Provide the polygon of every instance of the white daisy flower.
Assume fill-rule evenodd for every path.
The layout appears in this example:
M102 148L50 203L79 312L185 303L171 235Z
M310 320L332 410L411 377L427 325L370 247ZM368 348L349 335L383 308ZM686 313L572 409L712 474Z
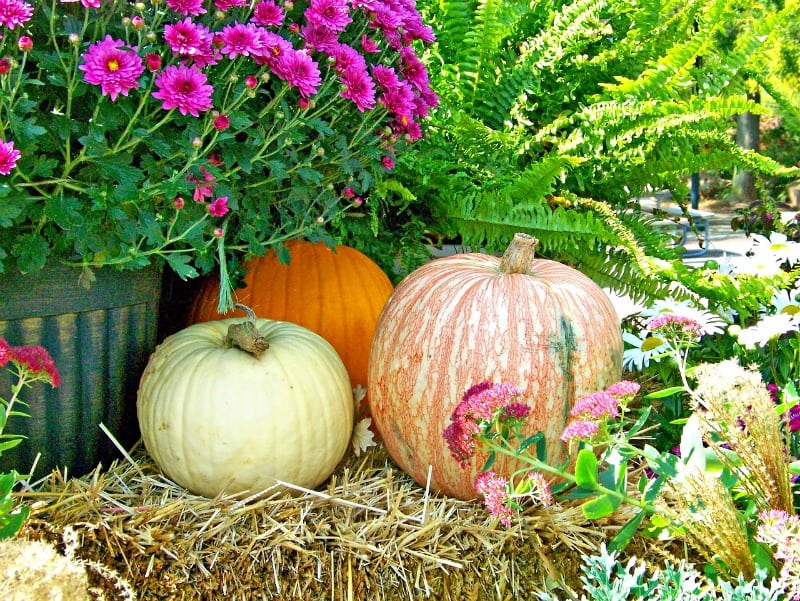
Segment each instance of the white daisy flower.
M756 345L763 347L770 341L788 332L797 332L800 328L800 319L787 313L778 313L780 314L766 316L753 326L742 329L738 332L738 342L749 349L755 348Z
M688 318L698 323L701 327L698 333L701 335L709 334L710 335L722 333L728 324L718 315L708 310L697 308L685 302L680 302L673 299L665 299L658 301L640 313L644 317L654 317L658 315L669 314L677 315Z
M624 341L632 347L624 350L623 357L623 368L632 371L634 368L639 371L642 371L644 367L648 367L651 359L656 362L660 362L660 355L668 350L668 345L663 339L653 336L641 338L632 333L624 332L622 336Z
M771 232L769 238L758 234L753 234L752 239L753 243L752 252L758 255L762 254L771 255L779 259L780 263L787 262L792 266L800 261L800 244L793 241L789 241L785 234L777 232Z
M748 275L762 277L772 277L784 273L781 268L782 260L778 257L772 254L764 253L758 253L751 256L740 257L733 266L735 275Z
M771 305L774 310L774 313L779 314L784 313L800 319L800 288L796 288L792 290L780 290L775 293L771 300Z

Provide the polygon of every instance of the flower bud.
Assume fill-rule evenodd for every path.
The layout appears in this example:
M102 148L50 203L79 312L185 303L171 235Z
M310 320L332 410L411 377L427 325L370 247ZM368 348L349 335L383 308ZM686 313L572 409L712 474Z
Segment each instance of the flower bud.
M73 32L69 34L68 39L68 40L71 45L76 46L80 44L81 40L81 38L79 34Z
M131 18L131 26L132 26L134 30L141 30L144 25L144 21L142 17L138 15L137 15Z
M270 81L271 76L270 72L266 71L265 71L261 73L260 78L262 82L266 83Z
M256 77L252 75L248 75L245 79L245 86L248 88L253 89L258 85L258 81Z
M193 138L192 142L192 146L197 149L201 148L203 144L202 138L198 136L197 136Z
M1 60L0 58L0 75L4 75L6 74L10 71L11 67L10 61L6 58L2 58Z
M316 222L321 225L325 223L325 220L323 216L319 216L316 218Z
M381 162L383 166L386 170L391 170L395 166L395 162L390 156L386 155L385 155L381 158Z
M353 188L349 186L344 188L342 193L345 198L350 199L355 197L355 193Z
M122 24L125 28L130 27L132 23L132 19L126 16L122 18Z
M363 202L363 198L359 196L353 199L353 203L352 203L355 207L359 207L362 206Z
M299 25L296 23L291 23L288 28L289 28L290 32L295 33L295 34L299 33L300 29Z
M152 72L157 71L161 66L161 56L157 53L147 53L145 56L145 61L148 69Z
M158 39L156 34L154 33L156 32L148 31L145 36L145 39L150 42L154 42Z
M223 237L225 232L223 228L222 227L218 227L214 229L213 233L214 237L218 238L222 238Z
M307 110L310 104L310 103L309 99L304 97L300 97L298 100L298 106L303 110Z
M320 147L316 149L316 155L319 157L323 157L325 154L325 149L322 147Z
M24 35L19 38L18 42L18 46L21 51L25 52L30 51L33 47L33 40L28 36Z
M185 201L182 197L176 196L173 201L174 209L178 210L182 209L185 205Z
M145 10L146 6L144 2L135 2L134 7L137 11L141 12Z
M287 11L291 11L294 7L294 2L291 0L286 0L283 5L285 10Z
M214 118L213 125L216 130L222 131L230 127L230 122L228 116L224 114L219 114Z

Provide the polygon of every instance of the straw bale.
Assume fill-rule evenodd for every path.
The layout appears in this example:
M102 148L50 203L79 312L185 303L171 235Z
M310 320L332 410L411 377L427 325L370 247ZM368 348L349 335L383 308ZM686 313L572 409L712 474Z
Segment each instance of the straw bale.
M532 599L548 580L577 584L581 553L595 551L630 515L616 515L604 524L586 523L578 506L529 509L512 528L504 528L486 512L481 503L453 500L429 493L394 466L379 445L358 458L351 455L320 490L273 488L244 498L221 496L212 500L194 495L167 479L141 448L127 461L114 462L107 471L99 468L85 477L65 479L57 470L24 497L33 507L33 517L23 534L28 538L59 539L66 527L78 533L76 556L109 568L130 584L141 600L216 600L224 596L233 600L301 599L316 600L373 599L377 601L424 599L471 601L485 600Z

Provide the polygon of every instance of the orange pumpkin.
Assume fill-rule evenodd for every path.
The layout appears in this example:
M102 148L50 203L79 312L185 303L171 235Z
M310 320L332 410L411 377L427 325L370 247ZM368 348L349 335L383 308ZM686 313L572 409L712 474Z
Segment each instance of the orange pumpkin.
M271 251L246 263L245 287L235 292L235 301L250 307L258 317L298 324L322 336L334 347L346 366L352 386L367 386L368 359L371 341L378 315L393 289L392 283L379 266L363 253L349 246L337 245L334 250L321 242L312 243L304 240L293 240L286 243L290 256L290 264L281 264L276 254ZM190 310L189 323L205 322L244 314L240 309L222 316L217 311L219 281L208 280L202 286Z
M513 385L522 392L521 402L532 406L526 433L544 432L550 463L556 465L566 456L560 437L575 398L607 387L621 378L623 344L618 316L607 296L595 282L576 270L554 261L534 258L535 238L518 234L502 258L473 252L433 260L408 275L397 287L386 304L376 327L370 358L368 396L372 418L393 460L422 486L427 484L430 470L430 488L462 500L476 497L473 483L486 457L475 458L470 468L464 470L452 456L442 435L456 406L471 386L486 381ZM500 455L491 469L509 475L515 466Z

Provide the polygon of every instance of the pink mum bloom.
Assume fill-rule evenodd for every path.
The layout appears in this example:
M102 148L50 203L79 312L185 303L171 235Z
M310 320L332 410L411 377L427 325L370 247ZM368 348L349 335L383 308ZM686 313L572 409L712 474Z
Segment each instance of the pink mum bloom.
M381 50L373 39L364 34L361 38L360 45L363 52L368 53L377 53Z
M278 34L262 29L258 29L257 34L259 39L257 43L258 51L253 57L255 62L260 65L268 65L275 72L279 61L286 55L294 51L290 42Z
M14 147L14 141L9 141L7 142L0 140L0 174L5 175L9 175L12 170L16 167L17 162L21 156L21 152Z
M139 88L138 79L145 69L143 62L136 52L136 48L127 46L122 40L115 40L107 34L103 40L91 45L83 57L84 61L79 67L84 73L84 80L91 84L100 86L102 95L109 95L114 102L119 94L127 96L130 89Z
M271 26L276 27L280 27L283 23L285 16L283 9L271 0L262 0L255 6L251 20L255 23L261 26L267 27Z
M508 497L507 488L508 480L492 471L480 473L473 484L476 491L484 496L484 504L493 517L499 518L501 523L505 526L510 526L514 515L512 508L507 505Z
M170 65L155 78L155 86L159 89L151 95L163 101L162 108L169 110L176 108L184 115L189 114L195 117L199 117L199 113L212 108L211 96L213 92L212 86L207 84L207 77L195 67Z
M215 0L214 4L217 10L224 12L233 7L242 6L249 4L249 0Z
M215 63L212 45L213 37L209 29L203 25L193 22L189 17L178 23L165 25L164 32L164 37L175 56L192 60L200 67Z
M406 46L401 49L400 54L402 62L402 66L401 70L407 81L415 88L420 91L430 88L429 80L427 70L423 64L419 59L411 47Z
M236 23L235 24L226 26L219 35L220 42L222 43L222 54L227 55L230 59L234 59L238 56L249 56L253 54L259 54L260 49L259 40L260 39L257 33L257 25Z
M316 93L318 87L321 83L321 78L318 66L306 53L294 50L291 50L279 58L273 68L274 73L281 79L285 81L292 87L296 87L301 95L301 96L306 97Z
M360 112L374 108L375 104L375 92L374 83L365 70L357 66L353 66L348 69L340 76L340 80L344 86L344 90L340 94L342 97L353 101Z
M311 0L308 8L304 11L304 15L308 23L321 26L335 32L342 32L352 20L349 14L349 8L346 0Z
M619 399L605 391L600 391L582 397L576 400L569 414L574 417L591 418L595 419L612 418L619 416Z
M228 196L224 196L216 199L215 201L208 205L208 211L212 216L217 217L221 217L225 215L229 210L227 206Z
M591 439L599 430L599 423L592 420L576 420L567 425L561 436L562 441L567 442L573 439Z
M203 183L193 175L186 176L187 181L198 184L193 193L193 200L196 202L203 202L205 198L209 198L213 196L213 183L215 183L215 177L203 167L199 167L203 177Z
M33 14L33 7L27 3L21 0L0 0L0 24L12 30L28 21Z
M206 11L203 7L203 0L166 0L166 5L172 10L186 16L195 16L206 13Z
M620 380L620 381L606 388L605 392L615 397L619 398L632 397L637 394L640 389L640 385L636 382L625 380Z
M305 47L310 50L323 52L330 55L340 43L336 32L322 26L311 23L306 23L301 30L301 36L305 43Z

